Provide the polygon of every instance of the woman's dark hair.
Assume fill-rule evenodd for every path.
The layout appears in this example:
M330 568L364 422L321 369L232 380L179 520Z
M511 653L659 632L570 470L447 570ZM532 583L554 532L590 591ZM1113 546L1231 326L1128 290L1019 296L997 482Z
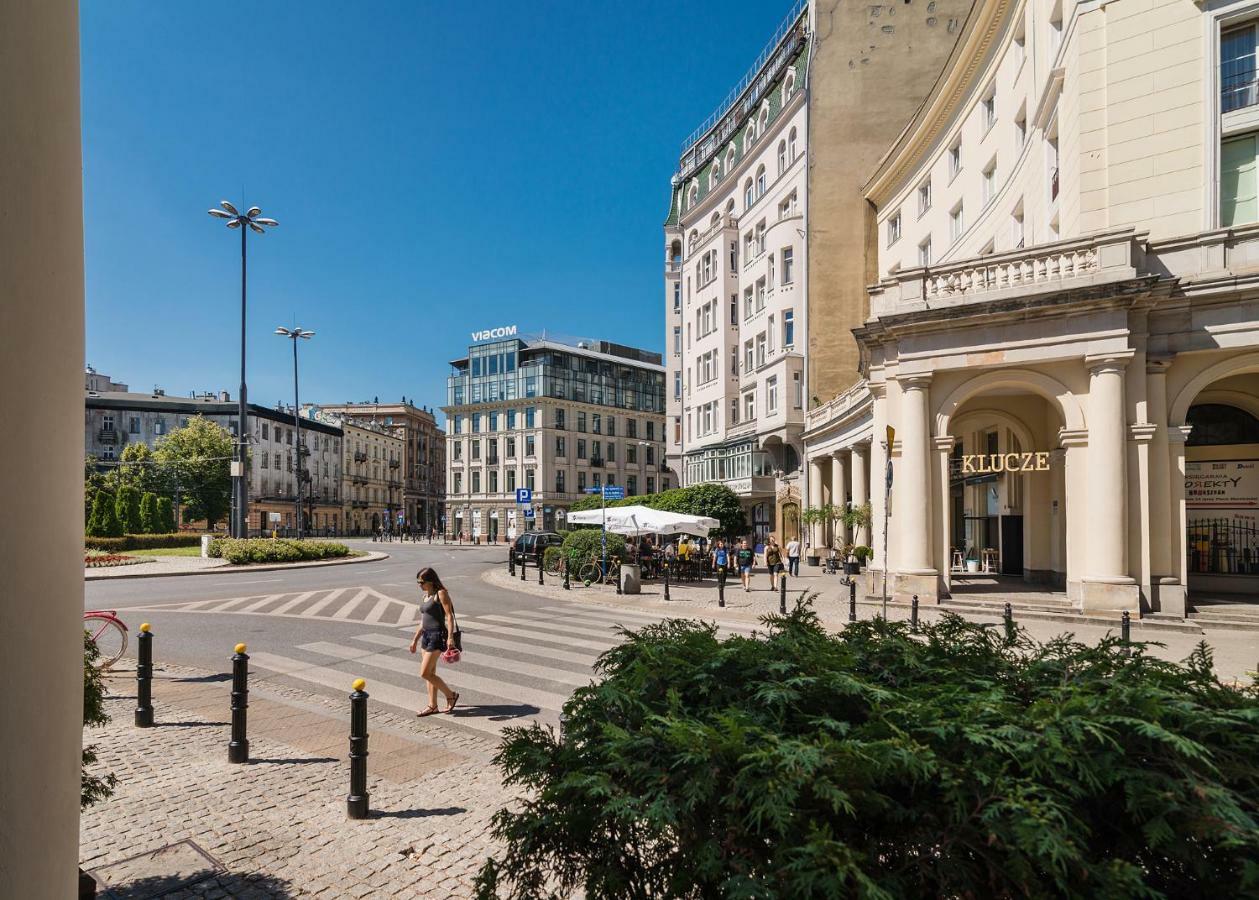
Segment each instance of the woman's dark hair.
M445 588L435 570L430 567L426 567L417 572L417 581L421 583L430 583L439 591Z

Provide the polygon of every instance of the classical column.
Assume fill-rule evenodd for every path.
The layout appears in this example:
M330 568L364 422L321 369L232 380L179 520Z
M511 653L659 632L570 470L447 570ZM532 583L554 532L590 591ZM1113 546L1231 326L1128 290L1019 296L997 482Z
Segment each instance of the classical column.
M935 529L934 565L939 575L938 588L941 596L949 595L951 587L952 513L950 497L952 455L956 440L952 435L937 435L931 440L935 450L935 474L932 486L932 519Z
M1149 517L1148 530L1150 537L1149 551L1152 588L1160 593L1163 585L1175 585L1179 583L1178 568L1173 565L1172 548L1180 542L1172 535L1179 523L1172 520L1172 482L1173 476L1167 418L1166 378L1169 359L1149 359L1147 363L1147 395L1148 419L1155 429L1149 448Z
M849 493L854 507L859 507L869 502L868 480L867 471L869 444L861 444L852 446L850 456L850 469L849 473L850 483ZM852 542L858 546L871 546L869 531L865 527L859 526L853 530Z
M83 696L83 606L84 328L83 223L78 6L68 0L0 3L0 102L6 134L0 145L0 191L8 212L0 217L0 269L5 287L0 309L0 379L5 420L23 425L10 430L0 475L0 493L12 511L0 547L4 584L0 610L0 630L7 638L2 668L5 688L0 699L0 751L5 759L0 785L0 897L62 898L76 896ZM140 619L127 616L134 630Z
M808 502L809 508L818 509L823 505L823 476L820 461L821 457L813 457L809 463ZM813 548L819 548L822 543L822 526L815 523L810 526L809 544Z
M1085 578L1085 603L1087 607L1118 608L1132 605L1135 583L1127 570L1127 491L1126 478L1127 426L1124 396L1124 370L1129 360L1120 354L1085 359L1090 371L1088 414L1088 531L1089 538L1088 569ZM1105 586L1126 586L1133 585L1133 591L1107 590ZM1085 498L1069 498L1067 502L1078 501Z
M934 575L931 548L931 453L929 417L929 375L917 375L898 379L901 389L901 420L899 432L901 450L899 471L895 472L894 492L897 496L898 572L909 575Z
M843 511L846 507L847 487L847 468L845 464L845 451L836 451L832 454L831 469L831 490L832 502L838 510ZM842 521L836 520L833 525L834 543L841 548L847 538L846 531Z

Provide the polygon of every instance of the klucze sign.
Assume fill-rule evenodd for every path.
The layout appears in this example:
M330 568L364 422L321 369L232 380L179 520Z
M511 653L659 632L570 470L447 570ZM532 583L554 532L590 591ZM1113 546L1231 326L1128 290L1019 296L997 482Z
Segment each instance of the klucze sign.
M482 341L516 336L518 329L517 325L506 326L476 331L471 332L471 338L473 342L478 342Z
M978 475L1006 472L1014 473L1048 471L1050 467L1049 462L1050 452L1012 452L1003 454L963 455L961 459L961 473Z

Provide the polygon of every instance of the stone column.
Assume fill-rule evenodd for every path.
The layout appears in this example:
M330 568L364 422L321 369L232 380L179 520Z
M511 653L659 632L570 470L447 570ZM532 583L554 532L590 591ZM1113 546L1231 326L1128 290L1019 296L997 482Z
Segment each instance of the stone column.
M1167 415L1166 375L1170 359L1148 359L1147 364L1147 393L1148 419L1155 429L1149 448L1149 511L1150 559L1152 602L1156 610L1163 611L1163 600L1168 599L1183 616L1184 592L1180 582L1179 567L1174 565L1173 549L1181 543L1183 536L1179 530L1179 516L1173 517L1172 502L1173 491L1172 484L1176 474L1173 470Z
M1192 430L1191 426L1168 426L1167 431L1169 455L1170 481L1168 548L1171 577L1176 579L1175 583L1164 584L1160 589L1160 612L1183 616L1187 613L1188 565L1186 541L1187 527L1186 484L1186 442Z
M901 386L900 466L892 489L898 498L897 510L899 547L896 554L899 574L913 576L933 576L937 573L932 564L931 541L932 530L931 523L932 495L930 427L929 422L929 374L898 379Z
M952 509L950 496L951 486L951 459L956 440L952 435L938 435L931 440L935 451L935 473L932 485L931 515L935 530L934 555L933 564L937 571L937 598L950 596L951 590Z
M839 511L846 509L846 500L848 488L847 480L848 475L844 457L845 451L836 451L832 453L831 470L831 490L832 502ZM841 549L847 538L846 530L841 520L836 520L833 525L834 543Z
M868 480L867 472L869 445L853 445L850 455L850 469L849 473L850 483L849 493L854 507L862 506L869 501ZM871 546L871 541L869 532L866 528L858 526L853 532L852 539L854 544L860 546Z
M1126 480L1127 428L1124 385L1124 371L1129 359L1122 355L1106 355L1086 359L1090 373L1088 413L1088 498L1068 498L1068 503L1085 502L1088 510L1088 569L1083 581L1083 600L1085 609L1137 609L1139 592L1127 566L1127 484Z
M823 504L823 477L820 461L821 457L813 457L809 463L808 504L813 509L820 508ZM809 543L813 549L821 548L823 528L818 524L812 524L810 528Z
M0 143L0 190L8 212L0 217L0 270L5 292L0 307L0 381L6 420L22 426L10 430L0 475L0 493L13 512L0 543L0 571L4 571L0 632L8 636L2 669L5 688L0 697L0 811L0 897L76 897L82 718L83 603L84 315L82 184L78 6L69 0L44 0L34 3L0 3L0 103L7 137Z

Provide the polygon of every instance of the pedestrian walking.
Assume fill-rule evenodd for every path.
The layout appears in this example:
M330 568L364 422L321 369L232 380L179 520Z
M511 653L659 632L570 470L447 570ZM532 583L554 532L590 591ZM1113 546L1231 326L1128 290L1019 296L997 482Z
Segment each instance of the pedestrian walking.
M771 584L771 590L777 590L779 576L783 571L782 554L781 549L775 537L771 534L767 540L765 551L766 562Z
M799 577L799 568L801 552L801 545L798 537L793 537L788 543L786 549L787 555L788 571L789 575L793 578Z
M736 556L736 560L739 570L742 586L746 593L751 590L750 582L753 565L754 555L753 551L749 546L746 538L741 540Z
M417 572L417 579L424 596L421 606L421 622L409 646L409 652L415 654L418 647L421 651L420 677L427 683L429 705L416 713L420 718L439 712L437 701L439 691L447 699L446 714L453 711L459 699L459 693L452 690L437 673L437 662L444 652L457 649L457 624L451 598L434 569L427 567Z
M730 562L730 554L726 547L724 540L719 539L715 544L712 554L712 562L716 576L720 585L724 585L728 573Z

